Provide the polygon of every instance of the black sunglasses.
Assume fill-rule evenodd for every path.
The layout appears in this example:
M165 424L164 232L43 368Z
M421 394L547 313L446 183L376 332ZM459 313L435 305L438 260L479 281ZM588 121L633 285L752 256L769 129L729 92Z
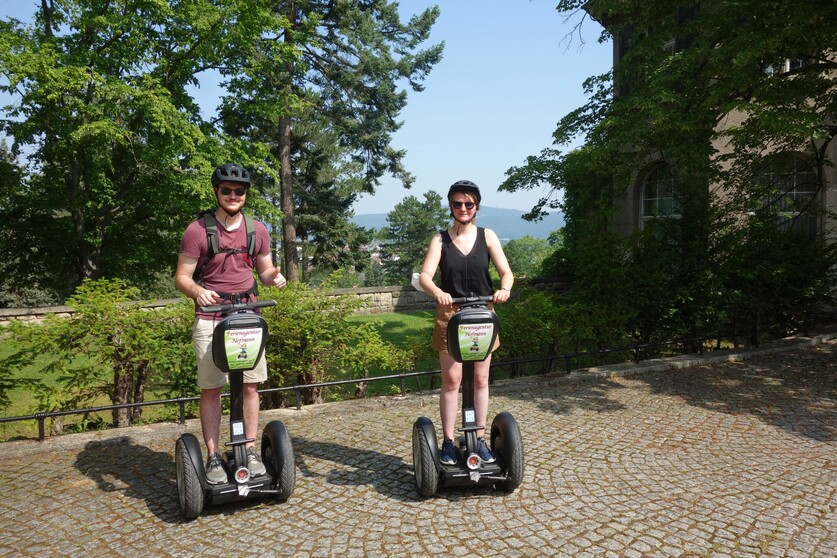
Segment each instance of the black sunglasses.
M240 197L244 196L247 192L247 188L236 188L220 187L219 189L221 194L226 196L232 194L233 192Z
M475 202L466 201L468 202L456 201L451 201L450 203L453 208L458 209L464 206L467 210L471 210L476 206Z

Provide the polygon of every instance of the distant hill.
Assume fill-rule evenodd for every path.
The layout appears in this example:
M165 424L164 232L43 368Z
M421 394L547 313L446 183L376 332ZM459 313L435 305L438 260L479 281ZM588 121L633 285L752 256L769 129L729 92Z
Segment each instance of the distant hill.
M541 220L536 222L525 221L522 217L526 212L518 210L483 206L479 210L477 222L480 226L494 230L502 241L517 239L527 236L538 238L547 238L550 233L564 226L563 215L559 212L549 214ZM353 223L368 228L380 229L388 226L385 213L356 215L351 219Z

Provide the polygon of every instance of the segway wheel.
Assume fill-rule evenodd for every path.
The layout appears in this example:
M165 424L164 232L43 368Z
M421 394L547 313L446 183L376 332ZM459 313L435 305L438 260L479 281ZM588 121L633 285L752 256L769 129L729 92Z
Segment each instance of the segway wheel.
M263 432L261 449L263 462L267 465L273 477L273 488L277 491L275 498L282 503L291 496L295 486L295 468L294 455L290 436L282 421L274 420L267 424Z
M190 434L184 434L177 440L175 451L176 479L180 508L184 518L190 520L199 516L202 512L204 504L204 469L200 446L196 438Z
M518 425L512 415L506 411L496 415L492 423L490 436L492 449L497 455L506 475L506 479L498 483L499 487L508 492L514 491L522 482L524 471L524 460L522 439Z
M419 496L428 497L434 495L438 488L439 476L436 464L436 457L432 449L430 439L435 444L436 438L435 429L429 419L418 419L414 425L412 441L415 480Z

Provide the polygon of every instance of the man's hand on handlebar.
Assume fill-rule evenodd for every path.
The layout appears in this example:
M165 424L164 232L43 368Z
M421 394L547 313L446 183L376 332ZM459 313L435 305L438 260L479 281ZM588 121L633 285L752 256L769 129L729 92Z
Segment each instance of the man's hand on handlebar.
M199 312L214 313L218 312L225 313L239 311L252 310L258 308L268 307L277 305L277 300L259 300L255 301L212 305L198 307Z
M198 307L214 305L220 298L216 291L200 288L198 295L195 299Z

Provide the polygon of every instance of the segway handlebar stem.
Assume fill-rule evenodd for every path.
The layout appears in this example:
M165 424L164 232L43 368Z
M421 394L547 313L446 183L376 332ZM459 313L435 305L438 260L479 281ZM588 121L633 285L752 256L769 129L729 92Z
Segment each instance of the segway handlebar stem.
M209 313L216 312L231 312L273 306L277 305L276 300L264 300L262 301L217 305L204 306L197 308L201 312Z

